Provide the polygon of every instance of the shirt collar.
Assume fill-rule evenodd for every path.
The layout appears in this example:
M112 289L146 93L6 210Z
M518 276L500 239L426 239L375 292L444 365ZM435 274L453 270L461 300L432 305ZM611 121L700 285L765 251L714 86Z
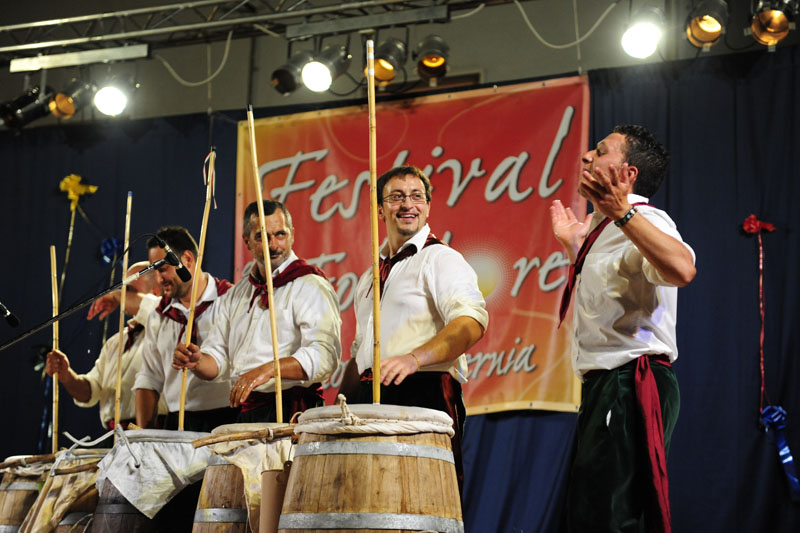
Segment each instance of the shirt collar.
M205 290L197 299L196 304L208 301L214 301L218 296L216 280L209 274L205 272L201 273L206 276L207 282ZM186 313L190 310L178 300L173 298L164 310L168 310L173 306Z
M414 245L418 251L422 249L430 233L429 225L427 224L422 228L413 236L404 243L395 253L398 253L409 246ZM386 258L388 247L388 243L383 248L381 252L381 258Z
M286 260L279 267L273 271L272 277L274 278L281 273L286 270L291 263L298 259L298 256L292 250ZM257 280L263 281L257 268L257 264L255 260L254 260L247 274L252 274Z

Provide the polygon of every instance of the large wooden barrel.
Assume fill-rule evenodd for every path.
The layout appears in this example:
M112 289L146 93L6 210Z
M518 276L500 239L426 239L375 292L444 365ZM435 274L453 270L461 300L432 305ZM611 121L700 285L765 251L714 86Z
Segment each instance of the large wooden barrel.
M263 531L259 524L262 502L262 471L280 467L288 460L292 444L288 437L291 433L291 426L286 424L264 423L224 424L214 429L212 440L220 441L207 445L214 452L209 460L196 510L193 529L194 533ZM280 501L275 512L280 513ZM276 521L271 531L275 531Z
M128 430L116 443L114 448L100 464L98 479L100 498L91 525L91 532L112 531L116 532L159 531L174 533L191 530L193 517L209 452L195 450L192 445L193 440L209 436L211 434L183 431L151 430Z
M145 532L156 531L154 522L142 513L128 501L110 481L106 480L103 484L99 494L99 501L94 512L90 531L97 533L110 532Z
M29 477L6 472L3 476L0 485L0 533L13 533L17 531L24 520L29 510L37 498L39 490L38 481L41 476Z
M75 449L60 452L51 472L45 474L38 496L28 513L20 529L21 533L52 531L57 528L66 515L74 511L92 514L98 501L98 492L95 486L99 462L109 450L105 449ZM73 531L82 531L88 522L88 517L79 524L73 523L74 529L67 529Z
M211 455L205 473L194 519L193 533L210 533L217 532L246 533L248 529L247 523L248 517L247 505L244 493L244 480L240 469L223 457L216 455Z
M346 417L338 406L311 409L302 415L295 430L299 437L279 523L279 532L297 531L420 531L463 532L463 526L459 494L451 445L452 421L445 413L428 409L383 405L352 405Z

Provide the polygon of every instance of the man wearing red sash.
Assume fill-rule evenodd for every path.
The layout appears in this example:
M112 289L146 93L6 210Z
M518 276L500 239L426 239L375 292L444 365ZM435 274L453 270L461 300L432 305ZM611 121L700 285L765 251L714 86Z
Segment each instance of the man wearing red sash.
M171 367L175 345L184 340L190 310L192 283L198 283L192 337L199 343L205 339L216 319L219 299L233 285L226 280L219 280L204 272L193 279L198 251L196 242L185 228L178 226L161 228L147 243L151 264L168 256L161 243L165 243L193 277L187 281L182 281L176 267L167 263L156 269L156 280L161 286L163 296L154 313L149 316L146 325L141 367L135 379L137 425L147 428L156 427L157 403L162 396L169 410L164 429L178 429L182 374ZM210 431L216 426L235 422L236 412L228 407L227 396L229 388L228 379L220 383L208 383L189 374L187 378L184 429L188 431Z
M671 531L666 462L666 454L679 411L679 389L671 364L677 357L676 335L677 289L690 283L696 274L694 252L682 239L669 215L647 203L667 174L668 153L652 134L640 126L619 126L582 157L583 167L579 181L579 191L595 208L582 222L556 199L551 206L553 231L573 262L561 307L562 321L574 292L573 368L584 381L583 396L578 419L576 455L571 470L567 501L568 528L570 532Z
M282 391L283 419L287 422L295 412L323 405L321 384L332 375L339 363L341 352L340 329L341 324L336 293L322 271L296 256L292 250L294 230L290 213L281 202L268 200L263 202L272 273ZM243 225L243 240L255 259L248 276L239 281L221 301L214 327L202 345L180 343L174 352L173 368L188 368L198 377L205 380L215 380L231 371L233 385L229 395L230 406L240 408L238 422L276 422L274 361L267 293L265 260L263 251L257 203L253 202L245 209Z
M427 176L415 166L403 166L387 171L377 180L378 214L385 223L388 241L381 251L380 279L381 339L381 403L431 408L447 412L454 421L453 451L460 487L463 481L460 446L465 414L461 385L467 381L466 353L483 335L489 321L484 299L478 288L476 274L461 254L440 241L432 234L427 222L430 211L431 185ZM372 275L370 269L359 279L354 300L357 327L352 353L362 380L357 402L372 403L373 327Z

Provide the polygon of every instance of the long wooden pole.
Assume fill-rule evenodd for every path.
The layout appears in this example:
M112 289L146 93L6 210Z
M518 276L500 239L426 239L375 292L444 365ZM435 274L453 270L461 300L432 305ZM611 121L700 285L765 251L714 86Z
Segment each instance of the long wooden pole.
M121 409L122 369L123 352L125 344L124 340L125 320L126 290L123 286L121 293L120 301L118 347L117 365L115 395L115 404L114 419L115 427L120 424ZM122 271L122 278L126 278L129 262L129 255L128 251L129 243L132 200L132 192L128 190L125 223L123 264Z
M185 345L191 344L191 337L196 306L199 276L202 275L202 266L209 214L212 200L213 183L215 174L214 168L215 164L216 152L212 149L208 157L209 165L208 179L206 185L206 198L201 226L200 239L198 245L198 254L193 275L189 314L185 331ZM182 372L179 415L178 430L184 430L185 408L188 371L185 367Z
M52 378L53 391L52 400L52 453L58 452L58 417L59 395L59 377L57 371ZM51 277L52 309L54 317L58 315L59 311L58 285L55 246L51 244L50 249ZM53 322L52 337L52 350L59 350L59 321Z
M282 386L277 337L277 327L274 303L274 294L271 261L269 251L269 242L266 227L263 205L262 186L258 166L255 137L255 130L252 106L249 106L247 114L253 170L253 176L256 190L262 247L264 256L265 274L267 286L270 326L273 354L276 409L276 422L283 423L282 392Z
M366 42L367 52L368 107L369 121L369 154L370 176L370 206L372 245L373 299L373 331L374 335L373 346L373 403L380 404L381 368L380 359L380 264L377 189L377 154L375 99L374 52L374 43L371 39Z

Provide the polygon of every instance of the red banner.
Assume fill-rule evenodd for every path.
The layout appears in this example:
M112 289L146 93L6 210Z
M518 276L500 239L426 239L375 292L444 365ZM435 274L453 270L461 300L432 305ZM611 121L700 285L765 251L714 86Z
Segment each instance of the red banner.
M557 197L580 216L586 212L586 202L576 194L581 155L588 143L588 82L584 76L425 97L377 105L377 139L378 175L399 164L416 164L429 176L434 187L429 222L434 233L464 255L477 273L491 318L485 337L468 352L469 380L463 391L469 414L516 409L576 410L580 397L580 384L572 373L569 355L571 322L558 327L558 308L568 263L550 228L549 204ZM365 105L257 120L255 124L256 145L263 196L285 202L294 220L296 253L324 269L338 292L342 320L343 359L347 361L356 325L352 305L356 280L371 264L369 205L368 115ZM256 196L247 122L240 123L237 171L236 279L250 258L242 243L242 212ZM338 372L327 385L326 398L330 404L342 375ZM386 234L381 224L381 242Z

